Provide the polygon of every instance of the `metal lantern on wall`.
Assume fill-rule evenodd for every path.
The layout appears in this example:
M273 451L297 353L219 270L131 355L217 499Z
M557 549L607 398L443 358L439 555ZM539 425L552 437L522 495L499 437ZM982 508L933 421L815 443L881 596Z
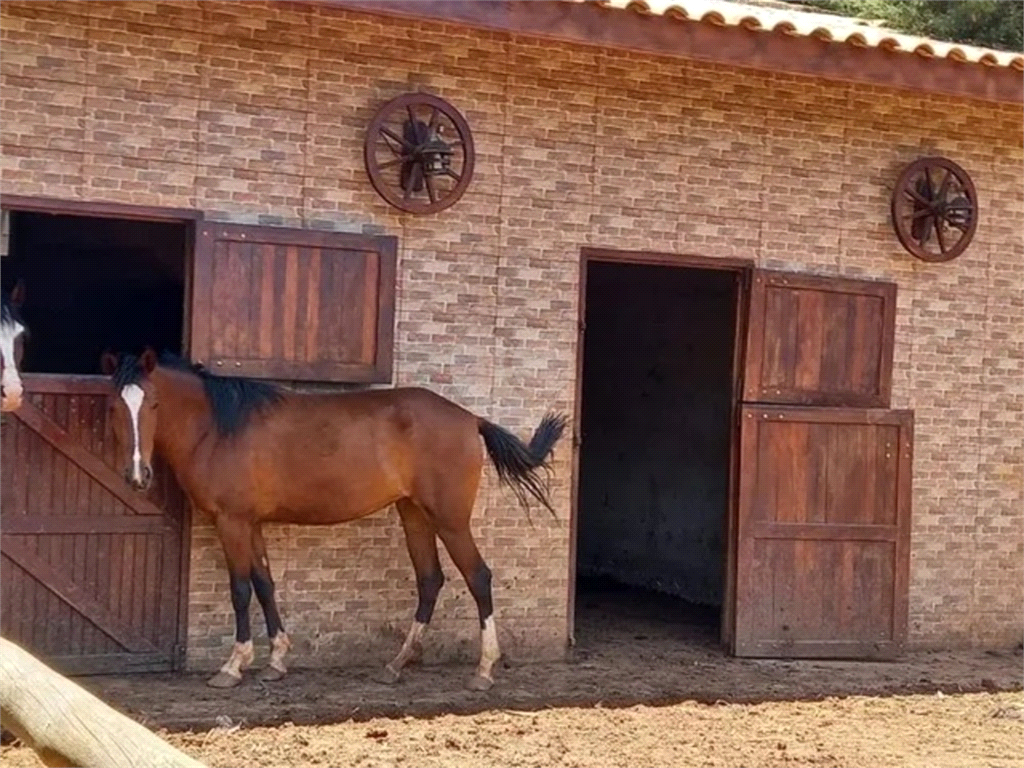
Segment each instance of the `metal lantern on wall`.
M455 108L443 99L429 94L411 93L396 97L380 108L369 125L364 142L364 162L372 186L388 203L405 212L416 214L436 213L449 207L461 198L471 181L475 162L475 152L471 133L467 122Z
M892 193L891 208L893 226L900 243L915 257L928 262L943 262L952 260L964 252L973 238L978 224L978 206L977 193L972 180L965 170L952 161L942 157L923 157L909 164L898 177Z

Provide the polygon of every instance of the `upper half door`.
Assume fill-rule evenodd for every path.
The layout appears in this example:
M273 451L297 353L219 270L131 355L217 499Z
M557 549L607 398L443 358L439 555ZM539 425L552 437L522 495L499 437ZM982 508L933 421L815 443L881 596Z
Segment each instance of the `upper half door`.
M884 408L889 406L895 325L896 284L891 283L761 270L756 270L751 288L743 400L747 402Z
M206 223L199 229L193 276L190 355L217 374L263 378L341 382L389 382L391 378L397 242L395 238L257 226Z
M896 655L904 644L907 629L912 441L912 412L906 411L743 405L741 414L739 499L737 519L736 612L734 651L738 656L871 658Z

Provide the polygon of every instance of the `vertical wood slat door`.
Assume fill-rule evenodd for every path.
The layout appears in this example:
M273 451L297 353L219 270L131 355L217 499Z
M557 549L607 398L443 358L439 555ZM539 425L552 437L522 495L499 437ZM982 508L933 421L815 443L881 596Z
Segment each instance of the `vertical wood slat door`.
M741 415L740 479L737 524L737 603L734 651L738 656L883 658L897 655L906 641L913 419L910 411L743 405Z
M734 563L735 585L731 650L738 656L875 658L896 656L905 644L907 630L913 415L911 411L889 410L895 331L895 283L755 270L751 289L742 404L739 413L738 489L735 514Z
M751 290L743 401L846 407L888 407L890 402L895 326L896 285L891 283L762 270L755 271Z
M396 238L258 226L206 223L198 233L193 275L190 352L192 358L217 374L271 379L385 383L391 380L397 245Z
M187 551L187 502L165 466L155 464L155 488L145 497L130 489L119 474L106 409L107 381L89 377L25 376L27 398L20 410L3 416L0 533L0 631L66 674L87 674L132 671L167 671L180 667L184 622L184 570Z

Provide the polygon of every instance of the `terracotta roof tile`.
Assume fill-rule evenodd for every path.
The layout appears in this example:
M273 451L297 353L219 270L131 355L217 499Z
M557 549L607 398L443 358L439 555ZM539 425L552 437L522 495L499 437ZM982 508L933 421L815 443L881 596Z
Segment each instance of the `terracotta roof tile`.
M925 58L947 58L955 61L1024 70L1024 54L1000 51L974 46L943 42L896 32L869 21L781 7L756 5L720 0L562 0L566 2L586 2L609 8L632 11L644 15L662 16L677 20L689 20L721 26L743 27L752 30L772 31L797 36L811 37L858 47L872 47L895 51L910 52Z

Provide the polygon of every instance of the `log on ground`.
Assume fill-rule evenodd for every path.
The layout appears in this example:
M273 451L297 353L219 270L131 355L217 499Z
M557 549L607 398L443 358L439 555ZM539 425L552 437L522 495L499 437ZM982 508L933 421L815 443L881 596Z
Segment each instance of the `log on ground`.
M145 727L114 709L80 686L59 674L12 641L0 638L0 724L36 752L47 766L74 768L204 768L202 764L165 742Z

